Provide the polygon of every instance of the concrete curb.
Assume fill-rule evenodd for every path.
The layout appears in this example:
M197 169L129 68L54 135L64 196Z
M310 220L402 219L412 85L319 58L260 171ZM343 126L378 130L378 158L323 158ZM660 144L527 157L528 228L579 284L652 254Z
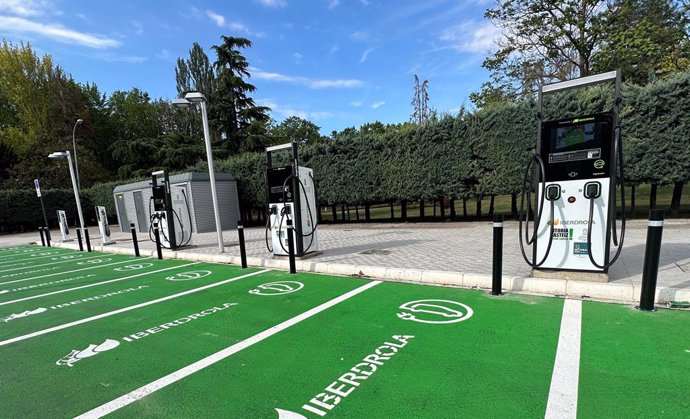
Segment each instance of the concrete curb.
M297 271L346 276L355 276L410 283L458 287L489 290L492 286L492 275L448 271L426 270L321 262L310 260L298 261L296 265ZM550 278L538 278L519 276L508 276L504 275L502 279L502 288L504 292L533 295L552 296L576 299L589 299L628 304L635 304L639 303L640 289L639 284L604 283ZM163 249L163 258L240 265L240 257L226 254L208 254L183 251L172 251ZM667 287L657 287L655 302L663 305L670 301L690 301L690 290L679 289ZM247 266L285 270L289 270L289 261L285 259L271 259L255 257L247 257ZM97 245L92 247L94 251L132 255L134 251L129 248ZM78 250L78 244L55 242L53 246ZM140 255L156 257L155 250L140 249Z

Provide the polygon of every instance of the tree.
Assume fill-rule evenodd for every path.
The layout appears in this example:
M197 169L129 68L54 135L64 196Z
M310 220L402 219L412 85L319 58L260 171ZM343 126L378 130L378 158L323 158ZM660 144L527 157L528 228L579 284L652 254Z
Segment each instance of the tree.
M296 116L292 116L285 119L279 124L272 125L269 131L269 135L274 139L277 144L294 141L311 144L319 142L326 141L325 137L321 136L320 131L320 127L309 121Z
M239 49L251 47L251 41L245 38L221 36L222 44L213 46L217 56L214 66L216 73L216 90L212 98L212 108L217 118L218 126L222 138L227 138L230 152L236 152L242 149L242 143L247 139L250 126L254 132L257 128L253 121L266 124L271 119L268 115L270 108L262 106L256 106L254 100L247 94L256 91L255 86L243 80L251 76L248 70L249 64Z
M676 72L690 67L690 38L687 30L690 19L679 4L672 0L616 0L606 14L605 29L601 44L592 60L592 68L596 73L621 68L625 80L640 84L646 83L657 74Z
M415 73L414 77L415 81L415 91L412 102L413 109L413 113L410 120L418 125L425 125L429 120L429 110L428 105L429 97L427 89L428 87L428 80L424 80L420 85L419 78Z
M592 56L602 34L605 17L606 1L596 0L565 1L559 0L499 0L495 8L486 10L485 16L503 30L503 37L498 43L498 49L485 59L483 66L491 71L491 81L482 86L482 91L472 95L471 99L476 104L483 104L496 97L509 99L530 96L540 84L590 75Z

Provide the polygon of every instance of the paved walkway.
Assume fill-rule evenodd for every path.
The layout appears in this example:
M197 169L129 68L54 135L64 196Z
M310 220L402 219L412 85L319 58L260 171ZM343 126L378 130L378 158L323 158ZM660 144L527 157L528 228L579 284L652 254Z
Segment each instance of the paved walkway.
M320 255L298 262L298 270L350 275L364 275L378 278L470 287L490 288L492 263L492 225L489 221L468 223L442 223L356 224L322 225L318 230ZM522 259L517 238L517 222L505 222L503 284L507 291L613 300L630 303L639 300L647 226L647 220L633 220L628 223L624 248L620 259L610 270L609 283L601 283L553 278L531 278L529 268ZM676 300L690 300L690 220L668 220L665 222L658 280L657 299L659 303ZM226 231L223 236L227 246L225 255L218 254L215 232L193 236L192 246L175 252L166 251L166 257L234 263L239 264L239 245L236 231ZM264 228L245 229L248 261L250 265L287 269L287 260L272 258L265 245ZM111 226L117 244L101 247L96 227L90 229L94 248L115 252L133 252L130 233L119 233L118 226ZM38 232L28 234L0 236L0 246L38 240ZM155 247L146 236L139 235L141 254L153 254ZM59 232L55 231L52 237L59 237ZM74 242L65 245L76 247Z

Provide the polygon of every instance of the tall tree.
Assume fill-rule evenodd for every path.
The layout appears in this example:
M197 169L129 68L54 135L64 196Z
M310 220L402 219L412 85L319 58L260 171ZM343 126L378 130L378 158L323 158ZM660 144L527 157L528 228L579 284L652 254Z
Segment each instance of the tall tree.
M471 96L472 101L480 106L495 97L511 99L531 95L539 84L590 75L591 59L603 30L604 14L607 2L603 0L581 0L575 1L553 0L499 0L495 8L489 9L485 12L485 16L493 21L503 32L503 37L498 43L498 49L485 59L483 66L491 71L491 80L482 86L482 91Z
M415 83L414 90L415 90L412 102L413 109L413 113L410 120L418 125L424 125L428 122L430 117L428 104L429 100L428 90L428 80L425 80L421 83L416 73L414 76Z
M212 47L218 56L214 64L216 75L216 89L212 102L215 114L218 119L218 126L222 138L227 138L229 152L236 152L242 149L242 144L248 137L250 128L254 131L258 128L256 122L263 124L268 123L270 119L268 115L270 108L262 106L257 106L249 94L256 90L255 86L244 80L252 75L248 72L249 64L239 49L251 47L251 41L245 38L222 36L222 43ZM257 135L253 131L252 135Z
M320 131L320 127L313 123L297 116L291 116L282 121L281 123L272 125L269 131L269 135L274 139L277 144L294 141L311 144L326 141L326 137L321 136Z

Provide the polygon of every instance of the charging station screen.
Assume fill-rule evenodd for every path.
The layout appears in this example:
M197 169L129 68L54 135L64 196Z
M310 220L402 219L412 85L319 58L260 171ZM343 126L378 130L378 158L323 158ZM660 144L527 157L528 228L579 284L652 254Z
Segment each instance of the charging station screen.
M555 144L553 148L557 151L595 141L594 140L595 123L585 123L587 124L557 128L554 136Z

